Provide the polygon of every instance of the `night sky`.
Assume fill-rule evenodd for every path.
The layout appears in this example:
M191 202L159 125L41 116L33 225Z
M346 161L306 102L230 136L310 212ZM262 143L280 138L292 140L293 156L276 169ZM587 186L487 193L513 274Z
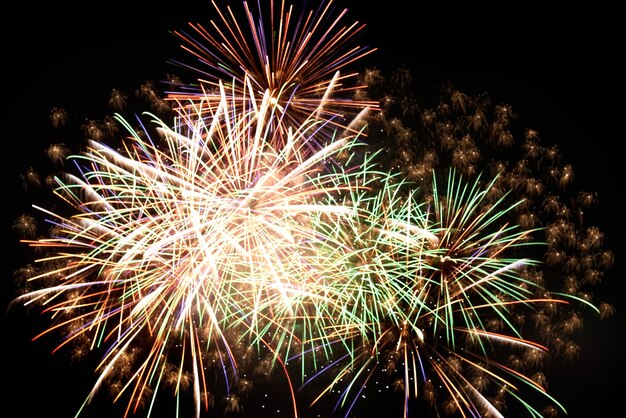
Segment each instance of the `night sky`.
M367 7L364 2L335 0L336 7L349 6L348 20L360 20L367 25L360 42L379 49L356 65L360 68L375 67L387 70L406 65L425 92L446 80L466 93L488 92L493 99L511 104L527 125L540 132L544 142L557 144L576 171L576 184L581 188L598 192L599 204L594 210L595 222L607 236L606 246L615 253L615 263L597 289L599 296L618 308L615 317L602 322L589 315L579 336L582 357L569 364L556 363L551 371L549 391L569 409L569 417L614 416L614 407L620 408L624 386L623 332L624 328L624 207L621 198L624 178L623 157L620 150L623 140L623 65L618 63L622 45L618 42L617 10L605 9L564 9L552 12L526 2L508 10L426 4L409 10L403 1L386 0ZM14 218L33 203L23 191L20 175L40 157L52 134L49 124L50 109L57 106L86 117L100 117L112 88L134 91L143 81L163 79L166 74L178 71L166 63L171 57L181 57L176 38L167 31L186 27L187 21L208 22L213 9L209 1L169 2L165 7L147 2L106 2L92 8L76 8L56 2L44 6L16 5L16 11L6 15L2 26L4 87L2 132L5 145L3 226L5 265L2 287L2 306L6 306L14 293L12 273L20 264L23 252L11 227ZM69 364L62 355L50 355L47 343L29 342L37 327L25 320L25 314L18 309L2 315L4 357L2 403L14 416L31 417L43 416L72 417L88 390L91 371L79 364Z

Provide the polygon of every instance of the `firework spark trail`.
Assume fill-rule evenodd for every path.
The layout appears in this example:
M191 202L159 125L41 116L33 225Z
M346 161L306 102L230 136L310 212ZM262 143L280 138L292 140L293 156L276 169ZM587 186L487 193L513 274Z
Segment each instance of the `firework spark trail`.
M229 5L224 12L216 2L212 3L221 20L212 22L209 30L199 24L190 23L191 33L182 30L173 32L183 43L182 48L196 58L202 66L196 66L178 61L174 63L199 75L198 83L191 85L178 85L167 95L170 101L221 101L219 85L236 86L231 98L237 103L233 107L246 105L249 91L259 94L268 90L276 112L282 116L274 120L277 131L285 130L290 126L299 126L312 115L327 122L324 131L309 140L308 146L314 151L331 138L335 131L345 129L345 112L357 113L364 108L378 108L378 101L357 100L345 94L360 88L349 83L358 73L339 74L341 70L374 51L374 48L356 46L350 47L365 26L357 22L344 24L347 8L336 16L331 1L320 2L316 10L294 10L294 6L271 0L268 6L258 1L256 11L250 9L248 2L243 2L248 27L243 27L236 12Z

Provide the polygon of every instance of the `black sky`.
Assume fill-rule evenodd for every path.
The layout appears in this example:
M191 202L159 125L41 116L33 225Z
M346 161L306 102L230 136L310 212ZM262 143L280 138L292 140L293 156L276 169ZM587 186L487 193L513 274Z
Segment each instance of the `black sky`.
M348 18L367 23L362 42L380 49L361 64L387 69L408 66L425 90L448 79L460 90L475 93L487 91L494 100L508 103L549 143L556 143L574 167L578 187L599 192L598 225L607 234L607 247L615 252L615 266L608 272L599 292L619 309L615 317L605 322L588 320L581 334L582 356L569 367L560 367L549 389L569 409L571 418L614 415L614 407L620 408L625 378L623 343L624 319L624 225L623 184L624 66L618 62L623 51L616 9L609 6L551 9L523 1L517 6L465 6L397 1L362 2L334 0L336 7L349 6ZM188 21L207 22L214 10L209 1L169 2L164 6L150 1L105 2L89 7L54 2L41 6L18 3L12 13L5 13L2 26L3 82L2 136L5 144L3 233L6 238L2 297L5 306L12 293L12 277L20 251L9 225L28 203L19 176L48 142L50 108L63 107L87 117L100 117L111 88L132 90L146 80L158 80L174 70L165 61L180 54L175 37L167 31L186 27ZM72 416L86 389L76 369L55 361L40 344L28 342L34 331L28 323L19 322L23 315L13 313L2 316L5 388L0 396L5 407L17 408L16 416Z

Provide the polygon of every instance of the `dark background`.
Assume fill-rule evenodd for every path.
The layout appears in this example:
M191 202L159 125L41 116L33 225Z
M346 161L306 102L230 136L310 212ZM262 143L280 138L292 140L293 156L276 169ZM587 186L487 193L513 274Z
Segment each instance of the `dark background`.
M603 322L588 317L579 339L583 350L580 358L568 366L555 365L549 391L568 408L570 418L617 415L623 399L624 379L623 331L624 211L622 201L624 186L623 130L624 126L623 47L617 9L599 4L595 8L570 6L552 10L526 1L503 10L501 1L491 6L461 6L389 0L375 3L334 1L335 7L349 6L348 20L357 20L367 23L363 42L379 49L358 66L376 66L386 71L402 65L408 66L425 90L447 79L466 93L488 92L494 101L508 102L547 143L556 143L573 165L578 187L598 192L597 224L607 235L607 247L615 252L615 264L598 288L599 297L617 306L617 316ZM21 247L9 225L32 203L22 190L20 175L41 154L50 140L49 114L52 107L62 107L86 117L100 118L112 87L132 92L146 80L162 80L165 74L176 71L165 62L179 53L176 38L167 31L186 27L188 21L207 23L214 9L209 2L192 0L157 4L149 1L92 3L89 7L60 2L38 6L22 2L4 13L2 32L3 103L1 133L4 145L4 267L2 282L2 306L6 306L13 296L13 271L20 266ZM16 416L29 417L45 416L72 417L89 387L80 378L90 373L49 354L47 345L30 341L35 329L19 310L3 314L2 405Z

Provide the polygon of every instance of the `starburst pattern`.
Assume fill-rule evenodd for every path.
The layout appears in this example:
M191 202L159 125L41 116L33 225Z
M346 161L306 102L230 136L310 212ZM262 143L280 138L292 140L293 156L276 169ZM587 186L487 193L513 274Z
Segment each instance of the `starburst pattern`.
M327 121L326 128L310 141L319 145L331 138L335 129L346 129L346 112L377 106L376 102L354 99L349 93L359 87L351 85L350 81L356 78L356 71L341 75L341 70L375 50L365 46L351 46L365 26L357 22L345 23L347 8L336 14L332 1L320 2L316 9L308 9L303 5L295 6L282 0L265 2L257 1L255 7L244 1L242 10L212 2L219 19L211 20L208 27L190 22L190 31L179 30L173 33L183 41L183 48L196 59L197 64L190 64L186 61L172 61L178 65L200 75L196 83L174 85L168 97L178 100L220 101L219 84L224 83L227 89L233 89L232 98L234 106L245 105L248 95L268 91L277 116L273 122L280 131L292 125L300 125L313 114Z
M31 242L35 246L51 249L68 247L68 251L47 256L59 266L31 279L61 278L59 283L22 296L31 302L40 301L70 331L62 346L72 341L109 346L100 366L100 378L94 389L128 363L131 350L136 370L126 385L134 382L133 397L140 399L145 388L159 386L173 351L182 363L186 355L193 359L189 370L198 408L209 401L200 394L208 392L204 374L205 352L215 349L228 354L228 364L222 365L236 376L238 359L231 344L260 345L274 351L271 333L290 332L285 322L296 316L300 298L330 300L315 292L320 271L330 275L329 267L316 267L320 260L315 248L337 240L307 226L307 218L313 213L322 213L331 220L339 216L354 216L351 209L336 205L315 203L318 196L353 187L348 172L319 173L322 162L351 144L350 135L337 140L307 159L300 152L319 123L312 119L288 134L289 138L273 142L274 131L267 129L274 108L268 92L262 99L251 98L249 111L235 114L226 95L216 108L205 108L201 102L194 115L180 113L174 131L160 122L156 129L163 145L156 145L148 129L137 134L122 118L118 120L133 134L120 152L92 139L83 155L73 157L83 178L68 174L58 181L57 194L78 212L69 218L43 210L57 227L57 236ZM180 376L175 383L176 388L189 385ZM214 114L207 126L207 113ZM277 149L276 143L287 145Z
M155 413L158 398L171 388L179 416L190 405L196 417L220 404L226 414L240 414L259 377L283 380L294 417L329 400L346 417L379 381L398 393L405 418L424 405L439 415L499 417L514 409L532 417L556 415L566 409L548 393L547 367L554 356L574 360L581 350L572 337L583 325L582 308L610 317L613 306L594 300L591 291L614 262L612 252L604 248L604 232L586 223L585 211L597 202L593 193L573 189L574 171L556 147L543 145L536 130L514 131L515 112L508 104L493 105L486 94L475 97L449 87L438 103L425 106L411 95L411 74L400 68L388 81L376 68L363 71L355 87L348 85L358 73L338 73L372 50L347 46L362 29L357 23L341 26L346 10L335 16L331 0L310 11L271 1L254 9L244 1L240 19L235 8L212 3L219 18L208 27L191 23L191 32L174 32L198 63L173 62L200 77L188 85L176 76L168 76L171 89L164 97L153 83L145 82L135 93L154 111L135 118L135 126L125 117L86 119L81 128L88 141L79 153L58 142L45 151L52 164L66 172L43 180L33 167L22 177L29 190L53 186L59 205L52 209L36 206L50 227L44 238L38 234L39 220L24 213L12 226L36 252L37 259L14 272L21 288L15 302L40 307L53 321L37 338L60 332L62 337L55 350L67 349L77 362L97 356L96 381L79 411L79 415L105 386L115 400L126 400L125 415ZM128 96L114 88L108 103L116 112L128 108ZM54 128L65 126L67 112L56 107L50 115Z

